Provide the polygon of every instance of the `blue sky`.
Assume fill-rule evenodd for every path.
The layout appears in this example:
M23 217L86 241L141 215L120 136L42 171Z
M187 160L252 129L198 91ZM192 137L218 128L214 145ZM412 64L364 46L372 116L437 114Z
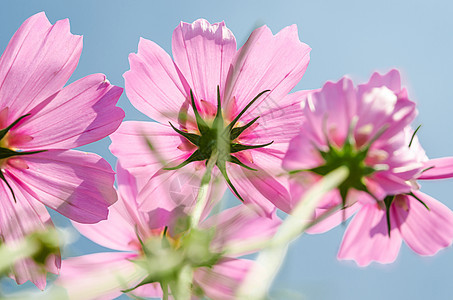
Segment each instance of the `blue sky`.
M78 66L70 82L92 73L105 73L113 84L124 86L122 74L129 69L127 54L137 51L138 38L143 37L154 41L167 51L171 52L171 33L180 21L190 22L203 17L212 23L224 20L235 35L240 47L253 29L266 23L274 33L291 24L298 24L300 39L312 47L310 64L304 77L296 89L320 88L326 80L337 80L346 73L358 83L366 81L373 71L385 71L395 67L401 70L404 84L408 89L410 98L418 103L419 115L414 125L423 124L418 135L428 155L433 158L453 155L453 117L453 95L450 90L453 77L453 1L317 1L181 1L30 1L17 0L2 2L0 13L0 51L4 50L10 38L25 19L38 12L45 11L51 22L65 18L70 18L72 33L84 35L84 49ZM450 246L433 257L419 257L404 245L395 264L389 265L373 264L366 268L359 268L352 262L340 262L336 260L336 254L345 226L341 226L325 234L301 237L291 245L287 258L273 288L274 299L298 299L302 294L309 299L445 299L451 297L451 279L453 275L453 250ZM453 198L450 192L452 181L446 180L438 183L423 183L423 190L453 209ZM116 159L108 152L109 139L82 148L102 155L113 165ZM124 94L118 103L126 112L126 120L148 120L132 107ZM76 248L63 254L71 255L98 251L103 249L82 239ZM56 224L68 225L67 221L54 214ZM11 290L13 281L5 280L1 287Z

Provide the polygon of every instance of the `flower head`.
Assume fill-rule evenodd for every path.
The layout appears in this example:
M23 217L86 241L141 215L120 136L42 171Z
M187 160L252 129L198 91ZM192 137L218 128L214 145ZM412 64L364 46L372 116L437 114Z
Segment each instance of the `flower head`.
M354 88L351 80L344 78L336 83L327 82L321 90L308 94L304 106L305 121L298 136L292 140L284 161L284 167L296 174L294 190L297 195L294 200L300 199L300 192L322 176L342 165L347 166L349 170L349 176L325 201L325 208L342 204L343 208L357 201L374 203L382 200L388 195L409 192L411 188L410 179L421 171L421 165L407 146L403 130L414 118L416 114L414 103L407 99L406 91L399 88L399 74L395 69L383 76L375 73L368 83Z
M125 122L112 137L111 151L118 157L124 167L140 178L144 187L139 198L142 209L150 210L160 203L150 200L169 196L164 192L176 174L187 171L200 179L207 160L214 155L218 155L214 172L222 175L230 188L237 197L247 202L253 201L259 204L264 214L270 215L276 206L287 211L291 210L286 180L272 176L280 169L281 161L290 139L296 134L298 126L302 120L302 114L298 104L299 93L287 95L301 78L308 64L310 48L299 41L296 26L287 27L274 36L266 26L254 30L243 47L237 51L235 37L223 23L210 24L205 20L200 19L191 24L182 22L174 31L172 43L173 59L154 43L144 39L140 40L137 54L129 55L131 70L124 74L127 94L132 104L159 123ZM146 140L150 141L155 153L151 153ZM126 146L134 143L134 150ZM172 201L161 201L170 205Z
M111 208L110 219L91 225L73 223L81 233L95 242L105 247L126 252L114 252L100 253L71 258L63 261L62 272L58 282L67 289L70 296L85 298L109 297L113 298L120 295L122 291L145 297L162 297L162 288L171 288L184 268L188 267L193 270L193 286L191 291L194 296L205 296L215 299L234 299L234 293L250 267L253 261L231 257L223 253L223 249L236 242L259 238L266 239L273 235L281 221L274 215L271 219L258 216L257 212L244 205L237 206L214 215L201 221L197 229L188 227L187 217L181 209L171 211L161 208L148 212L141 212L136 201L137 191L135 178L118 165L118 184L119 200ZM93 280L99 276L104 276L105 284Z
M106 161L94 154L68 150L98 140L113 132L119 125L125 113L115 105L123 90L110 84L102 74L91 75L64 87L77 65L82 48L82 37L69 33L69 20L62 20L51 26L44 13L39 13L26 20L14 35L0 58L0 238L6 243L13 244L18 242L26 235L52 224L45 205L78 222L93 223L107 218L108 206L116 201L116 194L113 187L114 173ZM46 284L45 275L33 261L29 259L17 263L13 271L17 282L21 284L29 279L42 289ZM60 265L60 256L54 256L47 263L47 270L57 272Z

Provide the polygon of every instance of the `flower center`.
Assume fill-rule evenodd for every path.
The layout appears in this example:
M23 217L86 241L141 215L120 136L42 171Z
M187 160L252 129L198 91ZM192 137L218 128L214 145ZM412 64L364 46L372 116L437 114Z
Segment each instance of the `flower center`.
M33 151L17 151L10 149L9 144L10 135L9 131L15 126L23 119L31 114L27 114L22 116L17 119L7 127L0 130L0 178L8 187L12 195L15 202L17 202L15 195L11 187L7 181L3 173L6 165L7 160L12 157L19 156L34 154L46 151L47 150Z
M178 169L192 162L199 161L207 161L215 152L217 155L216 166L218 167L230 187L239 199L244 201L232 184L226 172L226 162L231 162L249 170L258 171L246 165L232 154L245 150L254 149L265 147L273 143L273 141L265 144L255 145L243 145L234 141L248 128L257 121L259 117L255 118L243 126L235 127L238 121L250 106L261 96L270 90L266 90L260 93L252 100L245 107L229 124L225 126L222 112L219 86L217 86L217 111L214 119L210 125L201 117L195 103L192 91L190 91L191 103L195 116L199 134L191 133L180 130L170 124L175 131L198 148L185 161L174 167L165 167L164 170L173 170Z

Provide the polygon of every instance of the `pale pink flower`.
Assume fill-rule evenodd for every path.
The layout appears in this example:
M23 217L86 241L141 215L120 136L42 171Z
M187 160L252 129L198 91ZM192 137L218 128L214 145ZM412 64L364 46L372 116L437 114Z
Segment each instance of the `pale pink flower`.
M349 178L327 197L322 206L326 208L340 204L347 205L359 201L373 203L390 195L408 192L412 189L409 181L421 171L421 165L406 144L404 129L416 116L415 104L407 98L407 91L400 87L399 71L393 70L382 76L375 72L369 82L355 87L350 79L344 77L336 83L328 82L321 89L308 94L303 104L305 120L299 135L292 140L283 164L285 169L301 173L294 177L297 182L292 187L297 195L294 200L300 199L300 194L324 175L343 165L347 166L350 171Z
M78 222L91 223L106 219L109 206L116 201L116 194L113 187L114 173L108 163L97 155L68 149L84 145L98 140L113 132L119 125L125 113L115 105L122 92L121 88L111 85L102 74L90 75L64 87L77 65L82 48L82 37L70 34L68 20L62 20L51 26L44 13L38 13L25 21L12 38L0 59L0 231L2 240L8 244L13 244L28 234L52 224L45 205ZM13 271L16 281L21 284L30 279L41 289L45 288L46 276L30 258L17 263ZM60 257L53 255L47 260L47 270L57 274L60 264Z
M398 252L397 239L401 244L401 239L395 231L397 227L393 227L389 237L387 223L386 204L392 204L391 210L406 201L407 196L397 196L393 204L389 202L389 196L410 194L413 189L413 179L418 177L423 169L418 153L408 147L407 133L405 129L416 116L415 104L408 99L406 90L401 88L399 71L393 70L384 75L373 74L369 82L354 88L351 81L345 77L336 83L327 82L323 88L308 95L304 105L304 114L306 121L302 127L300 135L293 139L284 161L285 168L296 172L292 186L293 199L298 199L311 184L329 172L343 165L348 167L350 175L338 188L328 194L316 211L315 218L338 207L344 208L308 230L313 233L324 232L334 227L360 209L348 229L339 257L343 258L355 256L356 260L363 265L374 259L383 262L389 262L389 257ZM387 243L388 249L380 247L385 239L396 243ZM412 204L415 211L420 203ZM397 217L390 212L391 219ZM351 246L355 249L354 253L350 252ZM367 221L369 226L361 225Z
M182 22L174 31L172 42L173 60L164 50L154 43L145 39L140 40L137 54L129 54L131 70L124 74L127 96L135 107L157 122L124 122L112 138L111 152L117 156L124 167L138 177L145 186L139 197L140 209L149 210L164 204L170 208L179 205L168 194L169 186L181 172L188 174L198 182L205 170L205 163L214 151L220 152L213 173L223 175L234 194L246 202L256 202L261 206L263 214L270 215L276 206L287 212L292 208L286 179L274 177L281 169L281 162L290 140L297 132L302 119L299 103L300 93L288 94L300 80L308 65L310 48L299 40L296 25L286 27L274 36L266 25L254 30L242 48L237 50L235 37L224 23L209 24L206 20L200 19L191 24ZM154 150L152 154L145 137L152 143Z
M421 255L434 255L441 249L451 245L453 238L453 212L447 207L435 199L419 191L414 180L426 180L448 178L453 177L453 157L448 157L429 160L413 132L406 128L406 142L411 144L410 149L415 153L419 161L423 163L424 172L416 175L413 179L414 189L408 193L388 196L385 200L385 206L370 203L364 204L357 203L357 213L353 218L346 231L338 255L338 259L351 259L356 261L359 265L364 266L374 261L382 263L391 263L396 259L401 245L402 240L415 252Z
M159 207L149 212L140 211L136 200L137 190L135 178L119 165L117 166L119 199L111 208L109 218L96 224L88 225L73 223L76 228L85 236L100 245L120 252L105 252L69 258L62 262L62 271L57 283L66 288L70 297L74 296L84 289L92 289L90 296L97 299L111 299L120 295L122 291L133 288L147 276L137 278L134 272L136 268L134 261L146 258L146 250L141 246L151 239L156 239L160 242L165 237L177 248L181 239L187 232L183 230L178 232L178 228L184 228L183 222L185 215L177 208L171 212ZM220 253L229 245L251 239L267 239L273 235L281 222L274 214L272 218L260 217L257 212L244 205L239 205L203 220L199 223L199 228L216 231L209 248L216 253ZM212 299L234 299L234 294L253 262L249 260L223 256L211 267L199 267L194 270L194 291L201 289L206 296ZM131 291L134 295L144 297L162 297L162 290L159 283L155 282L143 285ZM108 279L101 276L119 272L117 280L109 284L102 281ZM98 288L94 287L93 282L99 282Z

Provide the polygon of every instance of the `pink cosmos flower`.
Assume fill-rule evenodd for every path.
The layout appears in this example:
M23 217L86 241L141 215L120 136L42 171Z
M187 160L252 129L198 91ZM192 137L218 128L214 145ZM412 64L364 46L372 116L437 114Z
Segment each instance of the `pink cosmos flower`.
M70 34L68 20L62 20L51 26L44 13L38 13L25 21L12 38L0 59L0 230L2 242L14 244L28 234L53 225L45 205L78 222L91 223L106 219L109 206L116 201L116 194L113 187L114 173L108 163L97 155L68 149L84 145L98 140L113 132L119 125L124 115L123 111L115 105L122 92L121 88L111 85L102 74L90 75L63 88L77 65L82 48L82 37ZM42 290L46 286L46 276L31 259L25 259L15 265L13 276L20 285L29 279ZM60 256L54 254L47 260L46 269L56 274L60 265Z
M386 208L394 210L408 196L398 196L394 202L388 200L395 195L411 195L413 189L412 182L424 168L418 157L418 154L409 148L405 129L416 116L415 104L408 99L406 90L401 88L399 71L393 70L384 75L373 74L369 82L354 88L351 81L345 77L336 83L327 82L321 90L308 95L304 105L304 115L306 119L299 136L293 139L284 160L284 167L289 170L296 170L295 181L292 185L292 192L296 200L314 181L343 164L349 168L350 175L340 186L326 197L315 213L315 218L330 210L340 207L345 208L311 228L308 232L317 233L326 231L337 225L355 212L360 209L348 229L339 257L343 258L355 256L360 265L375 259L382 262L388 262L388 253L400 249L385 249L378 246L378 240L401 240L392 230L390 239L387 230L383 230L386 225ZM358 251L350 255L350 246ZM415 210L420 203L414 203ZM369 221L368 226L361 225ZM367 239L374 242L365 243ZM390 245L395 246L396 242Z
M408 128L406 130L406 141L410 148L416 155L419 161L423 163L424 172L416 175L412 180L414 187L411 192L387 196L384 200L385 207L375 203L357 204L357 212L346 230L338 255L338 259L352 259L362 266L367 265L373 261L384 263L391 263L396 259L401 245L402 240L415 252L421 255L434 255L440 250L450 245L453 240L453 212L443 204L418 190L415 180L424 180L448 178L453 177L453 157L448 157L429 160L426 155L413 131Z
M292 137L297 134L302 118L299 102L300 93L288 94L303 76L309 61L310 48L299 40L296 26L286 27L274 36L266 25L254 30L243 47L237 51L235 37L224 23L209 24L206 20L200 19L191 24L182 22L174 31L172 42L173 59L161 48L149 40L141 39L138 48L138 53L129 55L131 70L124 74L127 95L134 106L157 122L124 122L116 133L112 135L111 152L117 156L124 167L138 177L144 187L139 196L140 209L149 210L164 204L170 209L180 204L165 193L180 174L190 174L185 182L200 182L208 158L217 153L215 173L221 173L235 195L246 202L257 202L261 207L262 213L270 215L276 206L285 211L290 211L292 207L285 179L273 176L281 169L281 161ZM151 142L153 149L152 154L146 139ZM187 189L186 183L181 189Z
M136 180L118 164L117 170L119 199L111 208L108 220L91 225L73 224L84 236L105 247L120 251L91 254L64 260L62 264L62 271L57 283L66 288L69 296L80 295L80 291L87 291L89 297L99 299L111 299L117 297L125 290L131 289L133 294L142 297L162 297L162 289L155 279L160 273L156 270L172 260L169 254L157 261L155 273L150 281L146 281L146 274L138 272L135 261L156 259L149 251L148 245L154 241L159 245L168 241L176 251L185 242L181 242L187 234L184 224L184 214L178 209L170 211L160 208L145 213L138 209ZM199 228L215 233L208 248L215 253L221 253L224 248L238 241L260 238L266 239L273 235L281 222L274 214L272 218L259 217L258 213L243 204L224 211L201 221ZM194 270L193 292L200 291L210 299L234 299L235 291L251 266L253 261L220 255L213 263L212 267L200 266ZM105 284L102 280L109 280L113 275L114 281ZM140 282L147 282L134 289ZM192 254L202 252L201 248ZM97 281L96 288L92 283Z

